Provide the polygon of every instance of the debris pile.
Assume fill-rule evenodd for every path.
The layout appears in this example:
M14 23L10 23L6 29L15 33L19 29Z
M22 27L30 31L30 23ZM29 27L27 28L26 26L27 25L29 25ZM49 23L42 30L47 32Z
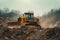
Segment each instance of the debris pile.
M41 40L60 40L60 27L56 27L54 28L49 28L42 31L40 37Z
M10 29L6 27L5 27L2 25L0 25L0 40L21 40L19 39L23 40L27 40L26 39L30 34L36 32L32 29L25 29L27 28L23 29L19 28Z

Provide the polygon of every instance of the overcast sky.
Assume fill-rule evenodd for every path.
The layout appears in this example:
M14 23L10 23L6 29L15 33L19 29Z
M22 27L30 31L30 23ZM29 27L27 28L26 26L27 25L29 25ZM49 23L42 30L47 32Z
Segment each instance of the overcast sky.
M31 11L33 11L34 12L36 16L40 16L44 14L52 9L60 8L60 0L0 0L0 8L9 8L18 10L22 12Z

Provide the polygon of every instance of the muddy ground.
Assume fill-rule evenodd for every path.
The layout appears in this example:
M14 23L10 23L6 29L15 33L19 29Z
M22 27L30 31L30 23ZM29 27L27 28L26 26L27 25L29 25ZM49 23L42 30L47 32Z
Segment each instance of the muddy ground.
M39 31L35 31L33 29L30 29L31 30L28 29L24 31L19 28L18 29L9 29L9 28L4 27L2 25L0 25L0 40L60 40L60 27L55 27L55 28L47 28L47 29L44 29ZM28 31L29 30L29 31Z

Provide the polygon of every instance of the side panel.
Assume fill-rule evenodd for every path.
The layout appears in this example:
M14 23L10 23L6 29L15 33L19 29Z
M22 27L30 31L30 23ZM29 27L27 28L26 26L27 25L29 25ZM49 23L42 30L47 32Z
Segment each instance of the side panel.
M21 23L24 24L26 23L26 18L24 17L22 18L21 19Z

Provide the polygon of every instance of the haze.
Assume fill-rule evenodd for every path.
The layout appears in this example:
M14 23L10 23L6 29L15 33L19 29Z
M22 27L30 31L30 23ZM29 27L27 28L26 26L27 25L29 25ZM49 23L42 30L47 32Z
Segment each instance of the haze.
M55 9L60 8L60 0L0 0L0 8L7 8L14 9L18 10L22 12L33 11L35 14L35 16L41 16L45 14L52 9Z

